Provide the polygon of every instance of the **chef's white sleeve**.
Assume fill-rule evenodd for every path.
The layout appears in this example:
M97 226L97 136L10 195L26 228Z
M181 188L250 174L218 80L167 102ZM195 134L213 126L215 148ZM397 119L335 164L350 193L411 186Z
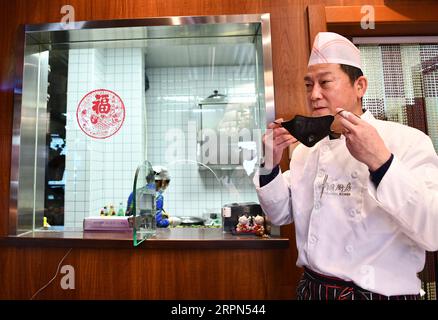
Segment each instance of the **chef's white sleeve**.
M427 251L434 251L438 250L438 159L430 138L425 135L421 135L410 147L406 154L397 156L395 155L392 163L377 188L373 184L370 179L368 185L368 190L370 194L385 211L387 211L401 228L403 232Z
M265 213L274 225L284 225L292 223L293 220L292 215L292 208L291 195L289 181L289 176L290 170L283 173L280 170L279 174L270 182L266 185L260 188L260 175L258 170L256 173L253 180L256 187L256 191L262 208Z

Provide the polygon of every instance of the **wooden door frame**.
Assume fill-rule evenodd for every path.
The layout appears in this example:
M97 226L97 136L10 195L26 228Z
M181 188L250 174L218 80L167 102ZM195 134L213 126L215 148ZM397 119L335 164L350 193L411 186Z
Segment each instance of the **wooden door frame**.
M307 9L308 26L309 34L309 43L312 44L315 37L318 32L330 31L338 33L348 38L359 36L423 36L438 35L438 4L426 3L419 2L414 5L410 4L408 5L404 4L388 3L388 5L379 5L373 6L375 17L375 29L361 29L361 21L365 14L360 12L363 6L325 6L320 4L316 5L309 5Z

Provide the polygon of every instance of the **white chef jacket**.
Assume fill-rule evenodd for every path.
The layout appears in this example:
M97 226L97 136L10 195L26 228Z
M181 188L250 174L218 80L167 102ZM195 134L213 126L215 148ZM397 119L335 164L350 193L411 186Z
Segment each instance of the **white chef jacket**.
M327 137L310 149L300 144L293 152L289 171L279 175L267 185L259 187L259 172L255 173L254 181L262 209L274 225L283 225L294 222L298 252L297 265L307 267L322 274L352 281L362 288L387 296L419 293L421 285L417 273L424 269L425 251L438 251L438 158L429 137L419 130L393 122L377 120L368 110L360 117L375 127L394 157L392 163L376 189L370 178L368 167L354 158L347 149L344 136L333 141Z

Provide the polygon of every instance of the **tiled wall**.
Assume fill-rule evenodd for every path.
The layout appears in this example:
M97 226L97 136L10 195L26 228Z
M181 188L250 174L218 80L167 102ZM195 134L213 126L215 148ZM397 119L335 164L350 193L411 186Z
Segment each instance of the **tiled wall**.
M151 88L145 93L143 53L141 49L82 49L70 51L69 66L67 121L67 138L65 212L65 228L81 228L84 216L99 215L99 209L110 202L117 207L120 201L124 206L132 188L133 176L137 165L146 159L154 165L162 165L168 168L172 180L165 194L165 208L171 216L201 216L209 211L219 213L224 203L257 201L253 184L245 170L216 170L198 169L196 134L199 118L198 103L217 90L230 100L254 105L256 96L255 83L255 71L253 66L170 68L154 68L146 70ZM116 92L124 101L126 112L125 122L117 134L105 140L92 139L82 132L76 121L76 109L82 97L90 91L103 88ZM171 147L179 156L177 162L168 152Z
M215 176L210 170L200 170L196 160L196 121L199 114L198 103L212 94L214 90L226 95L229 101L249 101L253 104L256 96L255 85L255 71L253 66L223 66L214 68L206 67L151 68L146 70L150 83L150 88L146 95L146 100L148 131L148 160L154 165L162 165L167 167L171 176L171 183L165 193L165 208L170 215L181 216L200 216L208 212L215 212L219 213L222 206L227 203L253 201L257 201L254 185L244 170L214 170Z
M65 213L65 228L82 228L83 218L92 215L98 215L101 207L110 203L117 206L120 201L126 206L126 201L132 189L133 176L136 168L145 158L145 134L144 121L145 116L143 49L80 49L70 50L69 61L66 144L67 148L66 160ZM89 92L101 88L116 92L124 102L126 115L122 128L112 137L102 140L96 140L85 135L79 127L76 120L76 109L83 96Z

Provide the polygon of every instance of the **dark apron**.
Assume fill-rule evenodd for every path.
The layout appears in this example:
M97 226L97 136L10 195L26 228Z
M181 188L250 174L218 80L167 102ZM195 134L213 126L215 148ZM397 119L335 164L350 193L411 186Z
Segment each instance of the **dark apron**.
M304 269L304 273L297 288L297 299L300 300L419 300L421 295L407 295L387 296L371 292L362 288L351 282L342 280L342 279L322 275L311 270L305 267Z

